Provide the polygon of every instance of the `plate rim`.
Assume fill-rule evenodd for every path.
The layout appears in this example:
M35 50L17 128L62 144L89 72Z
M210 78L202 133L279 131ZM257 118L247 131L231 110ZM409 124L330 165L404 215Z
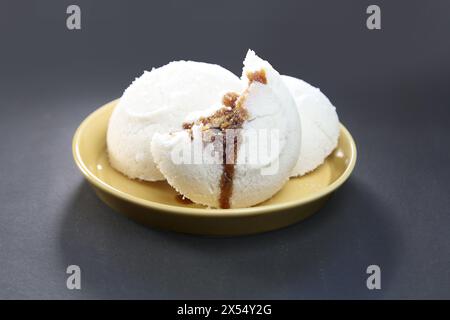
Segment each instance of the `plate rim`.
M226 217L239 217L265 214L271 212L285 210L308 204L329 195L337 189L348 179L355 167L357 158L357 150L355 141L350 133L344 125L340 122L340 128L349 139L351 152L350 161L343 173L332 183L315 193L301 199L277 204L271 204L262 206L245 208L218 209L212 208L195 208L175 206L144 199L131 195L117 189L106 183L91 172L85 163L83 162L79 147L79 143L83 130L96 115L105 109L109 108L112 104L116 104L119 99L115 99L96 109L87 116L78 127L72 139L72 155L77 166L87 180L96 187L105 192L121 199L122 200L136 204L149 209L157 210L172 214L178 215L199 216L203 217L207 216Z

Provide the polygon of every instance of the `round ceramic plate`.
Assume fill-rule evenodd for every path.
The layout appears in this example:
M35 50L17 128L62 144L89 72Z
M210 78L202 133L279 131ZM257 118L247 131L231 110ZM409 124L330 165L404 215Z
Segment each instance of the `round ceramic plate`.
M108 160L106 145L106 135L109 118L117 102L115 100L98 109L85 119L75 133L73 140L73 154L76 164L102 200L113 209L149 226L181 232L208 235L235 235L257 233L284 227L301 220L315 212L324 204L330 194L338 188L351 174L356 162L356 146L349 132L341 125L340 138L336 149L319 168L302 177L290 179L282 189L272 198L254 207L238 209L213 209L194 204L188 204L181 201L175 190L166 182L147 182L129 179L111 167Z

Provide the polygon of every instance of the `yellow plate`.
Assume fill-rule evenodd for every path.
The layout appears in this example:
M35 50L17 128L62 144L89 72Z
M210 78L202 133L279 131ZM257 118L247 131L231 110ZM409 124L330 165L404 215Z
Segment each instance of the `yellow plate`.
M199 205L179 202L176 192L165 182L146 182L129 179L112 168L108 161L106 146L106 133L109 118L118 100L115 100L98 109L85 119L75 133L73 140L73 154L76 164L93 187L99 197L112 208L137 221L153 227L188 233L211 235L237 235L263 232L283 227L304 219L319 209L327 199L351 174L356 162L356 147L353 139L345 127L341 125L340 138L336 149L319 168L303 177L291 179L274 197L254 207L239 209L209 209Z

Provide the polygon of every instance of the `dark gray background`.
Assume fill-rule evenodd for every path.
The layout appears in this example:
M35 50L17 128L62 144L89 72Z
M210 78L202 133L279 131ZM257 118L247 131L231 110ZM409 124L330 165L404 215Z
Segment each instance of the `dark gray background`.
M365 25L366 9L372 1L98 1L2 1L0 12L0 298L403 298L450 298L449 182L450 52L450 1L374 1L382 8L382 31L368 31ZM71 155L71 140L76 128L85 117L101 105L120 96L128 84L144 70L178 59L190 59L218 63L239 74L242 60L248 47L267 59L282 73L300 77L321 88L337 106L341 120L353 134L358 146L359 158L353 175L320 212L302 223L277 231L259 235L224 239L198 237L153 230L139 225L112 211L97 198L75 166ZM65 24L67 4L80 4L82 11L82 31L68 31ZM366 287L366 266L377 263L382 269L382 291L369 291ZM71 263L82 267L82 291L66 290L66 268Z

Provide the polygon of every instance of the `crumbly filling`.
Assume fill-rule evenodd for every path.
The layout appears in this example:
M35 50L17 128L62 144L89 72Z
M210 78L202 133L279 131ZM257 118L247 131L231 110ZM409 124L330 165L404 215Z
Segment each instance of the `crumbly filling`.
M249 84L255 81L263 84L267 84L267 79L266 74L264 69L260 69L262 70L251 72L249 72L246 74L249 81Z
M244 122L248 117L247 110L243 107L241 103L238 104L239 94L233 92L229 92L224 95L222 101L224 106L215 112L211 115L206 117L201 117L194 122L186 123L183 124L183 129L192 129L193 125L202 125L202 130L217 129L223 130L230 129L236 129L241 127Z
M202 117L193 122L182 124L183 129L188 130L193 140L192 129L193 125L202 125L202 129L205 133L206 140L213 142L217 140L222 142L222 162L223 170L220 182L220 190L219 203L220 207L225 209L230 208L230 199L232 195L233 187L233 181L235 169L235 162L237 158L238 142L238 138L235 134L231 137L226 135L226 130L231 129L241 129L243 124L248 118L248 112L243 104L247 90L241 95L234 92L229 92L224 95L222 100L223 107L218 110L211 115L206 117ZM262 69L254 72L248 72L246 75L249 81L249 85L255 81L263 84L267 84L266 71ZM219 135L221 139L215 139Z

